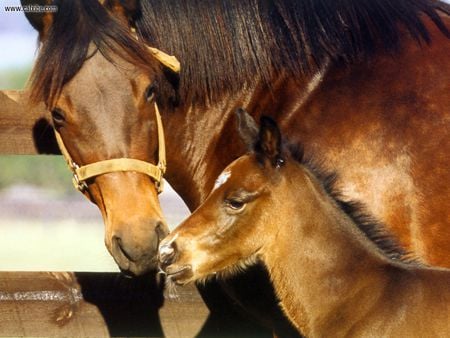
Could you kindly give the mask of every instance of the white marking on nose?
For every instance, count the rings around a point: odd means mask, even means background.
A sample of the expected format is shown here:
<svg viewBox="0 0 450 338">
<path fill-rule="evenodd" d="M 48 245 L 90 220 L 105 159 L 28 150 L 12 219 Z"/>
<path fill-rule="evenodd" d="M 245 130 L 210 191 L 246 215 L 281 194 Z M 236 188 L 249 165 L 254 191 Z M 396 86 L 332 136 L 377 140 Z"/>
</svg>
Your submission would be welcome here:
<svg viewBox="0 0 450 338">
<path fill-rule="evenodd" d="M 174 251 L 174 249 L 169 243 L 164 245 L 160 248 L 160 255 L 162 256 L 166 256 L 171 255 Z"/>
<path fill-rule="evenodd" d="M 229 171 L 225 171 L 219 176 L 215 182 L 215 184 L 213 190 L 215 190 L 225 183 L 226 183 L 229 178 L 230 178 L 231 174 L 231 172 Z"/>
<path fill-rule="evenodd" d="M 174 250 L 172 246 L 171 245 L 178 237 L 179 234 L 178 233 L 169 241 L 166 242 L 168 243 L 161 242 L 160 246 L 159 251 L 161 255 L 167 255 L 171 254 Z"/>
</svg>

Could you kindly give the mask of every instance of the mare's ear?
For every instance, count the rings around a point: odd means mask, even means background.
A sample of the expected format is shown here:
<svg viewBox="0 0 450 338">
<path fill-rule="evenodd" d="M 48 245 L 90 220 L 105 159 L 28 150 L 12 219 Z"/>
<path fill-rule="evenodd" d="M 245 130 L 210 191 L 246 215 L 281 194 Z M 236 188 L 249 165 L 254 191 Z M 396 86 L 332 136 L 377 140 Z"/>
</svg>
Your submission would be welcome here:
<svg viewBox="0 0 450 338">
<path fill-rule="evenodd" d="M 139 0 L 104 0 L 103 5 L 108 10 L 117 18 L 122 21 L 130 28 L 134 27 L 134 20 L 138 15 L 140 11 Z"/>
<path fill-rule="evenodd" d="M 39 39 L 40 41 L 44 40 L 47 33 L 53 22 L 53 17 L 54 13 L 50 12 L 40 12 L 24 11 L 25 15 L 27 19 L 34 29 L 36 29 L 39 33 Z M 36 5 L 43 6 L 52 4 L 52 1 L 48 0 L 21 0 L 21 5 L 23 6 Z"/>
<path fill-rule="evenodd" d="M 128 29 L 132 32 L 136 33 L 135 21 L 140 14 L 141 16 L 141 9 L 140 4 L 138 0 L 104 0 L 103 5 L 113 16 L 125 24 Z M 176 74 L 180 73 L 181 66 L 179 61 L 175 56 L 169 55 L 162 51 L 152 47 L 147 46 L 149 50 L 156 59 L 168 70 Z"/>
<path fill-rule="evenodd" d="M 254 119 L 247 111 L 242 108 L 236 109 L 236 114 L 238 123 L 238 127 L 239 135 L 249 151 L 253 151 L 256 143 L 258 139 L 258 127 Z"/>
<path fill-rule="evenodd" d="M 262 116 L 260 122 L 260 126 L 258 140 L 255 147 L 255 151 L 257 155 L 264 163 L 267 159 L 271 164 L 271 165 L 277 168 L 281 167 L 284 163 L 282 152 L 282 142 L 281 133 L 279 128 L 275 121 L 271 118 L 267 116 Z"/>
</svg>

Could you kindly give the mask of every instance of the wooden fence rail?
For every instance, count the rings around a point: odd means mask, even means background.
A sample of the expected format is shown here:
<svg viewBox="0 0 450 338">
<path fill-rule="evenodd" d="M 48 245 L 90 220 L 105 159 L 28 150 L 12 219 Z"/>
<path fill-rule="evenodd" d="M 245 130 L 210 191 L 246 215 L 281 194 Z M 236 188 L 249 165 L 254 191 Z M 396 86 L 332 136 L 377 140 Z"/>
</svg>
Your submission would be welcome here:
<svg viewBox="0 0 450 338">
<path fill-rule="evenodd" d="M 180 288 L 178 299 L 164 299 L 161 286 L 156 283 L 156 278 L 127 278 L 117 273 L 28 272 L 0 272 L 0 336 L 20 337 L 24 336 L 69 337 L 107 337 L 111 336 L 162 337 L 194 337 L 201 329 L 208 317 L 209 311 L 203 302 L 194 286 Z"/>
<path fill-rule="evenodd" d="M 59 153 L 53 133 L 48 120 L 49 116 L 46 112 L 43 104 L 38 105 L 31 107 L 28 102 L 26 93 L 19 91 L 0 91 L 0 154 L 43 154 L 48 153 L 52 154 Z"/>
</svg>

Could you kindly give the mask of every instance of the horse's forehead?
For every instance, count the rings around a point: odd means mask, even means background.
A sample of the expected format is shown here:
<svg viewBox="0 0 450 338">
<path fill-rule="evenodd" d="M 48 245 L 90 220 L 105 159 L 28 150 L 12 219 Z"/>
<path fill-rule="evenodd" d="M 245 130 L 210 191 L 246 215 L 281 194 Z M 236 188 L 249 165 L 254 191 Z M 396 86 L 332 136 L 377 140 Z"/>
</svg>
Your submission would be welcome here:
<svg viewBox="0 0 450 338">
<path fill-rule="evenodd" d="M 133 93 L 133 87 L 146 80 L 146 76 L 138 72 L 136 67 L 128 63 L 118 60 L 118 64 L 116 65 L 107 60 L 101 53 L 97 52 L 92 57 L 85 61 L 83 65 L 79 71 L 63 90 L 63 94 L 70 96 L 73 101 L 78 99 L 83 102 L 89 101 L 94 102 L 99 100 L 103 100 L 102 96 L 108 96 L 108 99 L 130 97 Z"/>
<path fill-rule="evenodd" d="M 219 176 L 216 180 L 215 184 L 214 189 L 217 189 L 222 186 L 235 185 L 242 187 L 248 186 L 248 188 L 255 188 L 264 182 L 264 176 L 260 168 L 254 158 L 250 155 L 246 155 L 239 158 L 229 165 Z"/>
<path fill-rule="evenodd" d="M 226 183 L 231 176 L 231 171 L 227 170 L 224 170 L 218 177 L 215 182 L 213 189 L 214 190 L 216 190 Z"/>
</svg>

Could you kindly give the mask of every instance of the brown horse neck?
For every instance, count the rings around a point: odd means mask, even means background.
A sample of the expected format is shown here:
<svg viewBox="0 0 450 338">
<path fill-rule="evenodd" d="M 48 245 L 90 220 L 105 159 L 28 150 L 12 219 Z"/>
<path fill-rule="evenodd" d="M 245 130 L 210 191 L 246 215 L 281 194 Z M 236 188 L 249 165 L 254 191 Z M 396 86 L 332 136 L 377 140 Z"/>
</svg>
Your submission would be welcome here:
<svg viewBox="0 0 450 338">
<path fill-rule="evenodd" d="M 195 209 L 205 200 L 212 188 L 217 177 L 227 165 L 247 151 L 237 134 L 235 112 L 237 108 L 244 107 L 256 118 L 264 113 L 274 116 L 282 112 L 289 116 L 282 120 L 289 124 L 293 112 L 298 112 L 299 106 L 307 101 L 321 81 L 325 69 L 320 69 L 314 74 L 307 76 L 301 74 L 295 79 L 287 79 L 284 75 L 276 76 L 272 79 L 270 88 L 259 79 L 255 78 L 253 84 L 243 85 L 241 91 L 232 95 L 224 92 L 222 101 L 211 103 L 206 106 L 194 106 L 189 103 L 183 104 L 173 112 L 162 117 L 164 126 L 168 134 L 173 130 L 177 132 L 176 137 L 167 137 L 167 158 L 168 166 L 166 177 L 169 182 L 183 199 L 191 210 Z"/>
<path fill-rule="evenodd" d="M 287 198 L 295 202 L 291 205 L 285 200 L 278 202 L 289 209 L 289 223 L 281 224 L 278 237 L 274 242 L 263 254 L 263 259 L 269 270 L 274 285 L 285 311 L 301 332 L 309 336 L 343 333 L 376 302 L 382 292 L 387 277 L 382 267 L 389 264 L 386 258 L 375 248 L 374 244 L 367 240 L 350 218 L 340 209 L 332 198 L 328 196 L 315 177 L 308 175 L 306 185 L 289 184 L 295 187 L 292 195 Z M 353 315 L 345 316 L 347 310 Z"/>
<path fill-rule="evenodd" d="M 163 125 L 168 132 L 176 131 L 176 136 L 167 137 L 167 159 L 168 165 L 166 178 L 192 211 L 204 201 L 211 190 L 217 177 L 224 168 L 237 157 L 245 153 L 246 149 L 241 142 L 235 142 L 240 139 L 237 134 L 235 116 L 236 109 L 243 106 L 247 106 L 249 102 L 256 94 L 259 81 L 255 80 L 254 85 L 244 86 L 242 91 L 233 95 L 225 93 L 221 101 L 208 104 L 204 106 L 195 106 L 189 102 L 182 104 L 173 112 L 163 117 Z"/>
<path fill-rule="evenodd" d="M 227 164 L 234 159 L 230 157 L 236 152 L 242 153 L 246 149 L 239 149 L 240 144 L 233 145 L 234 151 L 226 152 L 229 146 L 221 146 L 222 139 L 220 135 L 230 135 L 230 137 L 236 137 L 233 127 L 233 113 L 235 101 L 231 100 L 231 108 L 221 111 L 212 107 L 206 111 L 193 107 L 181 107 L 168 117 L 163 117 L 164 128 L 170 134 L 172 129 L 177 134 L 167 138 L 166 145 L 168 167 L 165 177 L 181 197 L 190 209 L 194 210 L 206 197 L 213 186 L 215 178 Z"/>
</svg>

